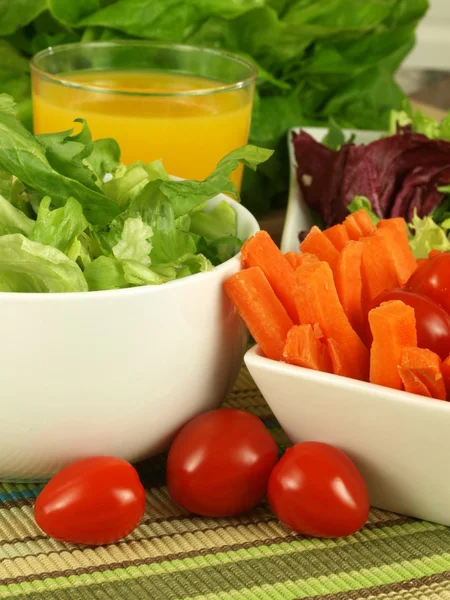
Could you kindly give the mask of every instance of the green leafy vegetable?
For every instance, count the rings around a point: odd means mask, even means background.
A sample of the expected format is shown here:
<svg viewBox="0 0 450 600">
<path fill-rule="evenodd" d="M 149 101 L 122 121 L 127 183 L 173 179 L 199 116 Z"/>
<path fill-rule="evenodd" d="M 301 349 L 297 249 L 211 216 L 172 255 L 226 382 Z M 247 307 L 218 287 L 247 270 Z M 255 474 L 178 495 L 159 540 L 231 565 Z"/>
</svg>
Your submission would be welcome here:
<svg viewBox="0 0 450 600">
<path fill-rule="evenodd" d="M 204 181 L 171 181 L 160 160 L 146 165 L 140 162 L 127 166 L 120 163 L 120 149 L 112 138 L 92 142 L 88 123 L 81 121 L 81 130 L 75 135 L 70 131 L 34 136 L 25 130 L 15 115 L 14 103 L 10 97 L 0 94 L 0 291 L 23 292 L 70 292 L 115 289 L 145 285 L 156 285 L 209 270 L 238 253 L 242 242 L 237 236 L 237 214 L 226 200 L 208 211 L 207 201 L 224 191 L 240 197 L 230 178 L 231 174 L 241 162 L 253 169 L 272 155 L 271 151 L 249 145 L 234 151 L 219 162 L 215 171 Z"/>
<path fill-rule="evenodd" d="M 419 110 L 414 110 L 409 102 L 406 99 L 403 103 L 403 107 L 401 111 L 392 110 L 390 118 L 389 131 L 390 134 L 395 134 L 398 126 L 411 126 L 413 131 L 424 135 L 431 139 L 445 139 L 450 140 L 450 112 L 439 122 L 432 117 L 425 115 Z"/>
<path fill-rule="evenodd" d="M 59 206 L 63 205 L 69 196 L 75 197 L 83 207 L 87 219 L 94 224 L 103 225 L 120 212 L 117 204 L 107 197 L 101 190 L 95 191 L 79 181 L 59 172 L 52 167 L 46 155 L 46 149 L 37 138 L 27 131 L 15 117 L 13 100 L 3 93 L 0 97 L 0 168 L 10 173 L 16 177 L 24 184 L 39 193 L 51 196 L 52 202 Z M 73 166 L 71 162 L 74 157 L 66 151 L 64 142 L 61 142 L 62 150 L 58 151 L 52 146 L 52 161 L 55 166 L 67 172 L 71 172 Z M 89 167 L 85 165 L 85 171 L 89 172 Z"/>
<path fill-rule="evenodd" d="M 74 242 L 88 227 L 88 223 L 83 214 L 82 208 L 79 202 L 70 196 L 63 207 L 50 211 L 51 197 L 44 197 L 40 203 L 37 218 L 30 235 L 31 239 L 46 245 L 54 247 L 67 254 L 71 248 Z"/>
<path fill-rule="evenodd" d="M 243 188 L 243 202 L 257 212 L 261 212 L 286 195 L 288 181 L 285 136 L 290 126 L 326 124 L 330 116 L 342 127 L 386 130 L 391 107 L 400 109 L 404 96 L 392 76 L 414 44 L 414 29 L 428 7 L 428 0 L 212 0 L 0 0 L 0 36 L 5 36 L 0 49 L 0 91 L 11 93 L 17 101 L 22 120 L 31 128 L 31 106 L 27 59 L 39 49 L 67 42 L 135 38 L 174 41 L 225 49 L 251 59 L 260 69 L 250 137 L 251 144 L 276 149 L 276 154 L 256 175 L 248 170 L 245 174 Z M 441 125 L 441 135 L 450 135 L 450 120 Z"/>
<path fill-rule="evenodd" d="M 88 287 L 84 276 L 79 266 L 56 248 L 29 240 L 20 233 L 0 236 L 0 291 L 5 292 L 78 292 L 87 291 Z"/>
<path fill-rule="evenodd" d="M 434 249 L 441 251 L 450 251 L 450 242 L 447 236 L 450 228 L 450 223 L 438 225 L 430 215 L 421 219 L 415 215 L 411 223 L 414 233 L 414 235 L 410 241 L 410 246 L 416 259 L 427 258 L 430 251 Z"/>
</svg>

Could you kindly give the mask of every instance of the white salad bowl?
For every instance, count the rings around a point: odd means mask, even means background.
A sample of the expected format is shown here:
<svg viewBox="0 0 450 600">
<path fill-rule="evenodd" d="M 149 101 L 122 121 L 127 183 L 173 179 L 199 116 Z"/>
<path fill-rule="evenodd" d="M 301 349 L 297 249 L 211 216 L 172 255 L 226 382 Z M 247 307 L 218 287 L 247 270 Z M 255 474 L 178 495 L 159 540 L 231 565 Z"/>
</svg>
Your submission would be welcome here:
<svg viewBox="0 0 450 600">
<path fill-rule="evenodd" d="M 376 507 L 450 526 L 450 404 L 373 384 L 277 362 L 262 356 L 257 345 L 246 353 L 245 362 L 251 374 L 282 428 L 293 443 L 309 440 L 329 443 L 347 452 L 359 469 L 368 486 L 371 504 Z"/>
<path fill-rule="evenodd" d="M 46 294 L 0 293 L 0 387 L 2 410 L 0 425 L 0 480 L 39 480 L 48 478 L 64 465 L 78 458 L 95 455 L 114 455 L 133 462 L 157 453 L 166 447 L 177 430 L 194 415 L 219 405 L 237 377 L 247 342 L 246 329 L 223 291 L 223 281 L 241 269 L 238 255 L 212 270 L 161 285 L 100 292 Z M 243 206 L 223 195 L 208 201 L 209 210 L 225 199 L 237 213 L 239 238 L 246 239 L 259 229 L 257 221 Z"/>
</svg>

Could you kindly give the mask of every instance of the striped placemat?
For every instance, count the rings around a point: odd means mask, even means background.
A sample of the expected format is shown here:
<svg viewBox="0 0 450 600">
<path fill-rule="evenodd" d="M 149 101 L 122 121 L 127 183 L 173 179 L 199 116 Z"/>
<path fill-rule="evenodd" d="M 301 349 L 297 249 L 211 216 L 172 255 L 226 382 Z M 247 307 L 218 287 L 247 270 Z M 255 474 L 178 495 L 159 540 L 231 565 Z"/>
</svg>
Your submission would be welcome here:
<svg viewBox="0 0 450 600">
<path fill-rule="evenodd" d="M 0 484 L 0 598 L 77 600 L 138 599 L 165 600 L 289 600 L 320 597 L 325 600 L 355 600 L 359 598 L 396 599 L 450 599 L 450 528 L 376 510 L 372 511 L 368 525 L 362 531 L 346 539 L 324 540 L 294 536 L 277 522 L 265 504 L 248 514 L 236 519 L 207 519 L 191 516 L 170 502 L 164 484 L 164 459 L 160 457 L 138 466 L 147 491 L 147 510 L 141 526 L 122 543 L 98 548 L 78 547 L 48 539 L 35 525 L 32 515 L 33 502 L 40 488 L 29 484 Z M 247 372 L 244 368 L 226 404 L 248 410 L 261 417 L 282 448 L 287 441 Z"/>
</svg>

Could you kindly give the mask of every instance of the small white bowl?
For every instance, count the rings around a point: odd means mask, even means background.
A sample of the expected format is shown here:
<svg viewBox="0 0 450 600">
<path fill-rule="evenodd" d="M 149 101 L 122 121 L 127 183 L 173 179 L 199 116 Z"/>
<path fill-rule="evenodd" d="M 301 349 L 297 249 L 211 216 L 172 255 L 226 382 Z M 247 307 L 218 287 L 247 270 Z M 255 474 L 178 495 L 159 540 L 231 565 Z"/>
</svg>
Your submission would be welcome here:
<svg viewBox="0 0 450 600">
<path fill-rule="evenodd" d="M 137 461 L 163 450 L 180 426 L 196 414 L 218 406 L 235 380 L 242 362 L 247 340 L 245 327 L 223 290 L 223 281 L 241 269 L 238 255 L 211 271 L 161 285 L 109 291 L 59 294 L 0 293 L 0 389 L 2 409 L 0 423 L 0 480 L 38 480 L 48 478 L 64 465 L 76 459 L 92 455 L 115 455 L 130 461 Z M 210 209 L 225 199 L 237 213 L 239 237 L 244 240 L 259 230 L 258 222 L 243 206 L 222 195 L 208 202 Z"/>
<path fill-rule="evenodd" d="M 368 486 L 372 506 L 444 524 L 450 526 L 450 407 L 449 403 L 335 375 L 315 371 L 271 360 L 261 355 L 259 347 L 255 346 L 245 354 L 245 362 L 251 374 L 282 428 L 293 443 L 309 440 L 326 442 L 342 449 L 354 460 Z"/>
<path fill-rule="evenodd" d="M 286 216 L 280 247 L 282 252 L 292 251 L 299 252 L 299 232 L 309 229 L 312 225 L 311 215 L 308 207 L 305 203 L 297 180 L 296 169 L 297 166 L 292 138 L 292 133 L 298 133 L 303 130 L 311 135 L 315 140 L 320 141 L 324 138 L 328 130 L 327 128 L 313 127 L 299 127 L 290 130 L 288 134 L 288 147 L 290 166 L 290 180 L 289 195 Z M 381 132 L 346 129 L 343 132 L 347 140 L 350 135 L 354 135 L 354 142 L 358 144 L 367 144 L 377 139 L 382 135 Z"/>
</svg>

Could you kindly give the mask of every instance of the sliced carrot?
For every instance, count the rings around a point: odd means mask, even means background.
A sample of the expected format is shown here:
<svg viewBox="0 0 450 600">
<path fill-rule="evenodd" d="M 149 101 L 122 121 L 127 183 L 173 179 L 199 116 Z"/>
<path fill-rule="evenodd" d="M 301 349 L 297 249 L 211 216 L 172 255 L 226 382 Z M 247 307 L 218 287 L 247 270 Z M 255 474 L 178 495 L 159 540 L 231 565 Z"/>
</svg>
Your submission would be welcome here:
<svg viewBox="0 0 450 600">
<path fill-rule="evenodd" d="M 331 363 L 327 348 L 324 342 L 319 338 L 311 325 L 307 324 L 292 327 L 288 334 L 285 346 L 283 352 L 283 359 L 288 363 L 303 367 L 326 372 L 331 372 Z"/>
<path fill-rule="evenodd" d="M 329 355 L 331 361 L 332 369 L 332 373 L 343 376 L 350 376 L 348 375 L 352 370 L 351 357 L 344 347 L 335 340 L 333 339 L 328 339 L 327 343 Z"/>
<path fill-rule="evenodd" d="M 368 351 L 357 334 L 352 328 L 339 300 L 330 266 L 326 262 L 322 262 L 307 264 L 300 267 L 295 271 L 294 282 L 294 293 L 300 324 L 318 325 L 326 340 L 333 339 L 344 348 L 349 358 L 345 376 L 366 380 L 368 376 L 369 356 Z"/>
<path fill-rule="evenodd" d="M 361 272 L 362 243 L 358 241 L 349 241 L 341 252 L 334 272 L 335 282 L 340 301 L 346 315 L 355 331 L 361 336 L 363 329 L 362 287 Z"/>
<path fill-rule="evenodd" d="M 417 339 L 415 315 L 414 309 L 398 300 L 393 300 L 384 303 L 370 311 L 368 317 L 373 339 L 370 357 L 370 382 L 396 389 L 402 389 L 402 383 L 398 368 L 400 364 L 402 348 L 417 346 Z"/>
<path fill-rule="evenodd" d="M 428 254 L 428 258 L 432 258 L 433 257 L 441 254 L 441 251 L 436 249 L 432 249 Z"/>
<path fill-rule="evenodd" d="M 294 324 L 274 292 L 262 270 L 258 267 L 251 267 L 234 275 L 224 282 L 224 289 L 235 305 L 239 313 L 245 322 L 253 337 L 260 346 L 264 354 L 269 358 L 276 360 L 281 359 L 288 332 Z"/>
<path fill-rule="evenodd" d="M 354 216 L 354 214 L 349 214 L 345 219 L 343 224 L 347 231 L 350 240 L 357 241 L 362 237 L 363 237 L 363 233 L 357 221 Z"/>
<path fill-rule="evenodd" d="M 398 287 L 399 283 L 397 275 L 391 257 L 391 250 L 389 246 L 387 238 L 383 236 L 371 236 L 362 238 L 361 237 L 362 249 L 361 270 L 363 303 L 365 307 L 370 307 L 375 298 L 384 291 Z"/>
<path fill-rule="evenodd" d="M 328 263 L 333 270 L 338 259 L 339 253 L 335 247 L 325 235 L 318 227 L 313 226 L 304 240 L 300 245 L 300 248 L 302 252 L 312 253 L 318 257 L 320 261 L 324 261 Z"/>
<path fill-rule="evenodd" d="M 399 367 L 398 368 L 400 377 L 402 381 L 405 391 L 411 393 L 420 395 L 431 398 L 431 394 L 427 387 L 417 376 L 413 371 Z"/>
<path fill-rule="evenodd" d="M 376 230 L 368 212 L 364 209 L 361 209 L 351 214 L 361 230 L 363 236 L 368 236 L 373 234 Z"/>
<path fill-rule="evenodd" d="M 339 252 L 343 249 L 345 245 L 349 240 L 347 230 L 343 224 L 337 224 L 323 231 L 324 234 Z"/>
<path fill-rule="evenodd" d="M 377 228 L 377 235 L 383 235 L 387 237 L 391 255 L 391 259 L 394 265 L 399 283 L 403 286 L 417 267 L 417 263 L 409 246 L 406 221 L 399 216 L 398 218 L 392 218 L 379 221 Z"/>
<path fill-rule="evenodd" d="M 297 323 L 297 316 L 292 287 L 294 270 L 286 258 L 276 245 L 270 236 L 266 231 L 261 231 L 245 242 L 241 250 L 241 256 L 244 267 L 253 267 L 257 266 L 261 268 L 275 293 L 285 308 L 291 319 Z"/>
<path fill-rule="evenodd" d="M 441 364 L 441 370 L 443 377 L 443 378 L 447 393 L 447 399 L 450 399 L 450 357 L 449 355 Z"/>
<path fill-rule="evenodd" d="M 285 257 L 294 269 L 294 270 L 306 262 L 310 263 L 311 262 L 318 262 L 319 260 L 314 254 L 308 253 L 294 252 L 290 251 L 290 252 L 285 253 Z"/>
<path fill-rule="evenodd" d="M 436 399 L 446 400 L 446 392 L 445 385 L 441 370 L 441 360 L 439 356 L 428 349 L 413 347 L 403 347 L 401 354 L 400 368 L 411 371 L 427 388 L 431 396 Z"/>
</svg>

